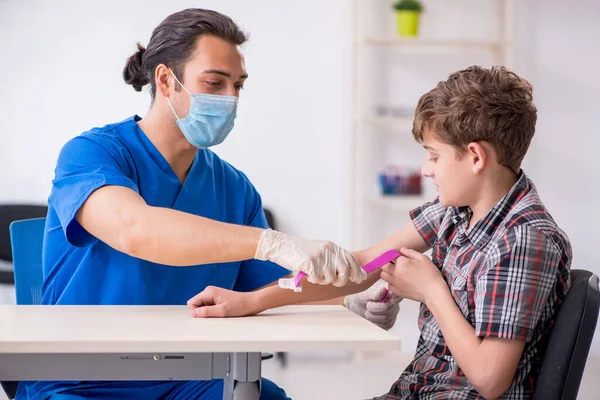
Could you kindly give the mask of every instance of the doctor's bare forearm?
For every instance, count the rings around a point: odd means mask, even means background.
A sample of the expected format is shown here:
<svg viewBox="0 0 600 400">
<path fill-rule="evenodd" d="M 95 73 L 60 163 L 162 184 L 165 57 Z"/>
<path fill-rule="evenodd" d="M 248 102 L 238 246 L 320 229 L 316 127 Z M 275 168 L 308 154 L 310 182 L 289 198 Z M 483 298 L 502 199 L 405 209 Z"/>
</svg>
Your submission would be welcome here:
<svg viewBox="0 0 600 400">
<path fill-rule="evenodd" d="M 183 266 L 223 262 L 239 261 L 253 258 L 263 229 L 224 223 L 170 209 L 149 206 L 136 192 L 127 188 L 115 186 L 105 186 L 95 191 L 82 206 L 76 216 L 78 222 L 91 234 L 112 247 L 131 256 L 153 262 L 176 266 Z"/>
</svg>

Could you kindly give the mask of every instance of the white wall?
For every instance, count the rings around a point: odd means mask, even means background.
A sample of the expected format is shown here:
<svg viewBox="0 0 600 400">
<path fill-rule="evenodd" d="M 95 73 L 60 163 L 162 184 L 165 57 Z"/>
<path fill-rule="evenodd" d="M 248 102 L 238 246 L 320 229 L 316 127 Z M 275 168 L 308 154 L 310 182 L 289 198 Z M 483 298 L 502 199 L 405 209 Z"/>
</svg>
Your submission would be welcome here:
<svg viewBox="0 0 600 400">
<path fill-rule="evenodd" d="M 525 164 L 551 214 L 570 237 L 574 250 L 573 268 L 591 270 L 600 276 L 600 264 L 595 249 L 600 239 L 600 210 L 597 205 L 600 194 L 600 159 L 597 154 L 600 147 L 600 82 L 598 75 L 600 60 L 600 51 L 597 44 L 600 39 L 600 2 L 593 0 L 571 1 L 566 11 L 563 2 L 556 0 L 537 1 L 531 0 L 524 3 L 517 27 L 517 42 L 521 39 L 516 59 L 516 67 L 533 82 L 539 120 L 531 152 Z M 592 352 L 600 355 L 600 325 L 596 330 Z"/>
<path fill-rule="evenodd" d="M 570 237 L 574 250 L 573 268 L 589 269 L 600 275 L 600 268 L 595 249 L 599 242 L 600 211 L 597 207 L 600 190 L 600 159 L 597 152 L 600 147 L 600 81 L 598 77 L 600 54 L 597 43 L 600 38 L 600 1 L 584 0 L 569 3 L 569 9 L 566 14 L 561 1 L 528 1 L 527 18 L 520 19 L 517 33 L 523 38 L 516 61 L 517 68 L 522 67 L 523 73 L 529 77 L 534 86 L 534 95 L 538 109 L 538 125 L 527 166 L 549 210 Z"/>
<path fill-rule="evenodd" d="M 569 236 L 573 246 L 574 255 L 572 268 L 589 270 L 600 276 L 600 266 L 595 249 L 600 239 L 600 210 L 597 205 L 600 194 L 600 159 L 597 152 L 600 147 L 600 81 L 598 77 L 600 54 L 597 43 L 600 38 L 600 2 L 593 0 L 570 1 L 568 10 L 564 8 L 565 3 L 558 0 L 529 0 L 518 3 L 516 38 L 517 43 L 516 68 L 534 84 L 534 96 L 538 110 L 538 120 L 536 132 L 525 166 L 553 217 Z M 600 355 L 600 324 L 596 329 L 592 352 Z"/>
<path fill-rule="evenodd" d="M 346 173 L 348 152 L 349 110 L 350 11 L 344 0 L 327 1 L 309 0 L 293 4 L 276 0 L 244 1 L 130 1 L 126 2 L 34 1 L 9 0 L 0 3 L 0 74 L 5 77 L 5 85 L 0 97 L 0 201 L 22 200 L 45 201 L 49 193 L 56 158 L 61 147 L 68 139 L 91 127 L 119 121 L 135 113 L 144 116 L 149 104 L 149 94 L 136 92 L 122 81 L 121 72 L 127 57 L 134 52 L 136 40 L 146 45 L 153 29 L 166 15 L 187 7 L 212 8 L 225 13 L 241 24 L 252 37 L 245 47 L 249 78 L 242 96 L 237 126 L 225 143 L 215 148 L 216 152 L 245 172 L 261 192 L 265 205 L 273 208 L 282 230 L 296 234 L 333 240 L 343 245 L 349 245 L 349 179 Z"/>
<path fill-rule="evenodd" d="M 250 77 L 243 95 L 236 129 L 217 152 L 247 173 L 263 195 L 265 205 L 273 207 L 281 222 L 281 229 L 295 234 L 330 239 L 346 246 L 349 242 L 349 178 L 347 174 L 349 148 L 351 33 L 350 0 L 307 0 L 294 3 L 274 0 L 238 1 L 99 2 L 20 0 L 0 1 L 0 72 L 3 82 L 0 103 L 0 201 L 46 201 L 56 157 L 63 143 L 83 130 L 123 119 L 134 113 L 144 115 L 150 101 L 147 93 L 137 93 L 121 81 L 121 71 L 137 40 L 146 45 L 152 29 L 168 14 L 186 7 L 202 6 L 222 11 L 241 23 L 252 36 L 245 48 Z M 525 165 L 555 219 L 568 233 L 574 245 L 574 268 L 585 268 L 600 274 L 600 266 L 593 250 L 599 241 L 600 212 L 594 207 L 600 194 L 600 163 L 597 152 L 600 147 L 600 81 L 597 76 L 600 59 L 597 43 L 600 38 L 600 2 L 589 0 L 571 1 L 566 11 L 564 2 L 556 0 L 517 0 L 516 70 L 533 82 L 539 113 L 538 131 Z M 593 350 L 600 354 L 600 343 Z"/>
</svg>

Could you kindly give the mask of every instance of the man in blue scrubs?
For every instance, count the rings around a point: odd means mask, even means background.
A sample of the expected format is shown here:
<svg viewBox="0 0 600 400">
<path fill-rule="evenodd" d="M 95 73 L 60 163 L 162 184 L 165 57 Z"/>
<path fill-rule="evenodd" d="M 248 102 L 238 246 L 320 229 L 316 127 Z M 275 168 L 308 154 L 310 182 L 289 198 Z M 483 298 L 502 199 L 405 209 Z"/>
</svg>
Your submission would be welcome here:
<svg viewBox="0 0 600 400">
<path fill-rule="evenodd" d="M 228 17 L 212 11 L 190 9 L 170 15 L 154 30 L 147 49 L 138 44 L 138 51 L 128 59 L 123 75 L 126 82 L 139 91 L 149 83 L 153 104 L 144 119 L 136 116 L 86 132 L 68 142 L 60 153 L 50 196 L 43 251 L 44 279 L 42 304 L 131 305 L 181 305 L 209 285 L 246 292 L 268 285 L 294 270 L 306 272 L 312 285 L 306 285 L 308 293 L 322 293 L 315 300 L 345 295 L 366 289 L 374 282 L 365 275 L 354 255 L 332 243 L 298 238 L 268 229 L 259 194 L 244 174 L 219 158 L 208 148 L 222 142 L 233 127 L 239 94 L 247 75 L 240 47 L 247 38 Z M 184 382 L 21 382 L 17 399 L 94 399 L 98 398 L 139 399 L 222 399 L 223 380 Z M 285 399 L 286 393 L 271 382 L 263 380 L 261 399 Z M 289 291 L 281 295 L 295 295 Z"/>
</svg>

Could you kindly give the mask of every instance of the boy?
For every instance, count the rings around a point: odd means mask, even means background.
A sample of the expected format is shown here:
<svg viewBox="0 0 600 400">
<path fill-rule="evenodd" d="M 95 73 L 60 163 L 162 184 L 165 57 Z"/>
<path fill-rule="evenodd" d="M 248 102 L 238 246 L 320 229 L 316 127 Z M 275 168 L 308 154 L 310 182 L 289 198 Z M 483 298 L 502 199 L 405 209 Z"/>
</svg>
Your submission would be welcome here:
<svg viewBox="0 0 600 400">
<path fill-rule="evenodd" d="M 532 87 L 527 81 L 501 66 L 488 69 L 475 66 L 452 74 L 420 99 L 416 109 L 413 136 L 423 144 L 429 155 L 422 168 L 423 175 L 432 179 L 439 193 L 438 199 L 411 212 L 412 223 L 370 248 L 356 253 L 359 259 L 368 259 L 388 248 L 399 248 L 404 257 L 382 268 L 381 276 L 395 295 L 421 302 L 419 323 L 421 333 L 414 359 L 387 393 L 377 399 L 479 399 L 483 398 L 528 399 L 532 397 L 554 315 L 570 285 L 571 246 L 565 233 L 560 230 L 542 203 L 535 187 L 520 167 L 534 133 L 537 111 L 532 101 Z M 189 305 L 217 304 L 193 310 L 196 316 L 212 316 L 217 310 L 226 315 L 234 311 L 228 293 L 214 290 L 190 299 Z M 267 289 L 250 295 L 255 302 L 253 312 L 285 303 Z M 431 259 L 421 253 L 429 249 L 433 251 Z"/>
</svg>

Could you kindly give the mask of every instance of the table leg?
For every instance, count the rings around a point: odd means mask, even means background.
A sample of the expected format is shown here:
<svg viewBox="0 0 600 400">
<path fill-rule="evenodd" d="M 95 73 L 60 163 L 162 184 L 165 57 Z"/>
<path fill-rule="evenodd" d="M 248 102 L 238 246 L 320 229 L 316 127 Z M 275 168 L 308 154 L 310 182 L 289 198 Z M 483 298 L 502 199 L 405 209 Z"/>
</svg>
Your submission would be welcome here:
<svg viewBox="0 0 600 400">
<path fill-rule="evenodd" d="M 224 385 L 223 400 L 258 400 L 260 395 L 261 385 L 261 363 L 262 353 L 231 353 L 229 356 L 229 369 L 226 377 L 224 380 Z"/>
</svg>

